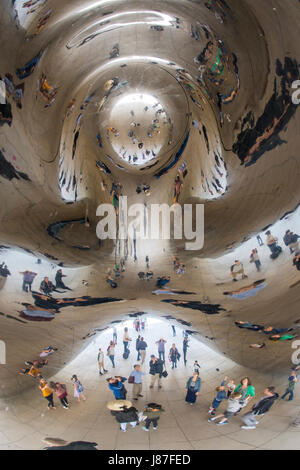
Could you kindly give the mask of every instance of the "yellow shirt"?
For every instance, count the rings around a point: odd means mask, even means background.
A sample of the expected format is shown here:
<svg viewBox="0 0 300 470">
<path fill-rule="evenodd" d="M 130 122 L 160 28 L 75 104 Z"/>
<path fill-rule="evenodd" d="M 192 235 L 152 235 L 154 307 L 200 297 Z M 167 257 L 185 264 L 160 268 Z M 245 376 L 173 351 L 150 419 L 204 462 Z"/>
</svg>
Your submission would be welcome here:
<svg viewBox="0 0 300 470">
<path fill-rule="evenodd" d="M 41 386 L 42 390 L 43 396 L 46 397 L 50 396 L 52 393 L 52 391 L 48 385 L 48 384 L 43 385 L 45 386 Z"/>
</svg>

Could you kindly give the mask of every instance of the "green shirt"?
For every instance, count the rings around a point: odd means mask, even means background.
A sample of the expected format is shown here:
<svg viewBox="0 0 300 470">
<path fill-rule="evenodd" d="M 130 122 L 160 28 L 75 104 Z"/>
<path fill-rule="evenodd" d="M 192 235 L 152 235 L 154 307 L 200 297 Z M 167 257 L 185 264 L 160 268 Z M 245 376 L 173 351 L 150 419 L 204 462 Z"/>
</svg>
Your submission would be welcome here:
<svg viewBox="0 0 300 470">
<path fill-rule="evenodd" d="M 244 399 L 248 396 L 253 397 L 255 396 L 255 389 L 252 385 L 248 385 L 246 389 L 242 389 L 242 384 L 240 384 L 235 388 L 234 392 L 238 392 L 242 393 L 242 399 Z"/>
</svg>

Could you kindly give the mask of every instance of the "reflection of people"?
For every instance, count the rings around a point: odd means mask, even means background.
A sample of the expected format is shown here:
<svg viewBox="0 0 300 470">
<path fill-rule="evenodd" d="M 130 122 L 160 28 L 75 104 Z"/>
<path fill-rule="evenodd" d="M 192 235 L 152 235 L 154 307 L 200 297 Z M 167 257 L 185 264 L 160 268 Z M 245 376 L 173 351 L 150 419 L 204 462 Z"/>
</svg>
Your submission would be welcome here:
<svg viewBox="0 0 300 470">
<path fill-rule="evenodd" d="M 262 416 L 266 414 L 270 409 L 274 403 L 279 397 L 278 393 L 275 392 L 275 389 L 272 385 L 264 390 L 264 397 L 261 399 L 253 406 L 251 411 L 242 416 L 242 421 L 246 424 L 240 428 L 244 429 L 255 429 L 258 423 L 257 416 Z"/>
<path fill-rule="evenodd" d="M 287 334 L 280 336 L 279 334 L 276 334 L 269 336 L 269 340 L 274 341 L 279 341 L 291 340 L 297 337 L 297 335 L 293 335 Z"/>
<path fill-rule="evenodd" d="M 165 362 L 165 344 L 167 341 L 162 338 L 161 338 L 155 343 L 158 345 L 158 349 L 159 359 Z"/>
<path fill-rule="evenodd" d="M 19 273 L 23 275 L 23 281 L 22 290 L 26 292 L 28 292 L 28 288 L 31 291 L 32 284 L 34 279 L 37 274 L 28 270 L 24 271 L 26 272 L 21 272 Z"/>
<path fill-rule="evenodd" d="M 114 396 L 116 400 L 126 400 L 127 391 L 124 385 L 124 383 L 127 379 L 124 377 L 118 376 L 113 377 L 115 378 L 111 378 L 107 379 L 109 389 L 113 391 Z"/>
<path fill-rule="evenodd" d="M 161 383 L 162 371 L 163 373 L 164 362 L 153 355 L 151 355 L 151 359 L 149 363 L 150 371 L 149 369 L 149 373 L 152 377 L 151 378 L 150 390 L 151 389 L 153 388 L 156 381 L 157 379 L 158 381 L 158 389 L 162 388 Z"/>
<path fill-rule="evenodd" d="M 283 250 L 277 244 L 278 239 L 272 235 L 271 231 L 269 229 L 266 233 L 267 238 L 266 239 L 267 246 L 268 246 L 273 256 L 274 255 L 278 254 Z"/>
<path fill-rule="evenodd" d="M 236 277 L 237 277 L 238 274 L 241 274 L 243 279 L 247 277 L 244 272 L 244 268 L 242 263 L 238 260 L 235 260 L 234 264 L 232 265 L 230 270 L 231 272 L 232 278 L 233 276 L 233 281 L 237 281 Z"/>
<path fill-rule="evenodd" d="M 299 235 L 295 234 L 289 230 L 287 230 L 283 238 L 285 245 L 289 247 L 291 253 L 295 252 L 295 253 L 299 251 L 299 246 L 298 239 L 300 238 Z"/>
<path fill-rule="evenodd" d="M 180 355 L 174 343 L 173 343 L 171 348 L 169 352 L 169 359 L 172 363 L 172 369 L 177 368 L 177 361 L 179 361 L 180 357 Z"/>
<path fill-rule="evenodd" d="M 243 328 L 256 331 L 260 331 L 264 328 L 263 327 L 262 325 L 253 324 L 249 322 L 241 321 L 235 321 L 236 326 L 240 327 L 238 328 Z"/>
<path fill-rule="evenodd" d="M 21 311 L 18 312 L 22 318 L 32 321 L 50 321 L 54 319 L 55 317 L 55 310 L 50 309 L 46 309 L 33 305 L 26 303 L 21 304 L 24 305 L 25 309 Z"/>
<path fill-rule="evenodd" d="M 223 308 L 222 308 L 220 304 L 205 304 L 199 301 L 193 301 L 177 300 L 165 299 L 161 302 L 167 303 L 184 308 L 188 308 L 201 311 L 202 312 L 206 314 L 219 314 L 221 310 L 222 311 L 227 311 Z"/>
<path fill-rule="evenodd" d="M 291 375 L 288 380 L 288 385 L 285 392 L 281 397 L 282 401 L 288 394 L 289 396 L 289 400 L 287 401 L 292 401 L 294 397 L 294 390 L 295 384 L 297 381 L 297 376 L 296 371 L 293 371 Z"/>
<path fill-rule="evenodd" d="M 55 278 L 56 284 L 56 289 L 59 288 L 65 289 L 68 290 L 72 290 L 63 283 L 62 278 L 67 276 L 63 274 L 61 269 L 59 269 L 56 274 Z"/>
<path fill-rule="evenodd" d="M 186 384 L 186 396 L 185 400 L 186 402 L 191 404 L 192 406 L 196 401 L 198 395 L 199 395 L 201 387 L 201 377 L 200 379 L 198 370 L 194 370 L 193 376 L 189 378 Z"/>
<path fill-rule="evenodd" d="M 51 296 L 51 294 L 54 290 L 55 292 L 55 287 L 51 281 L 50 281 L 48 277 L 45 277 L 43 281 L 41 283 L 40 287 L 40 291 L 47 295 Z"/>
<path fill-rule="evenodd" d="M 55 438 L 47 437 L 42 442 L 49 446 L 44 449 L 48 451 L 51 450 L 99 450 L 95 448 L 98 444 L 94 442 L 80 441 L 69 442 L 59 438 Z"/>
<path fill-rule="evenodd" d="M 248 297 L 251 296 L 257 295 L 258 292 L 266 287 L 268 285 L 265 283 L 265 279 L 261 279 L 252 283 L 251 285 L 243 287 L 237 290 L 233 291 L 229 291 L 223 292 L 223 295 L 229 296 L 230 297 L 243 299 Z"/>
<path fill-rule="evenodd" d="M 119 302 L 124 299 L 113 298 L 109 297 L 98 298 L 94 298 L 89 296 L 83 296 L 76 298 L 67 298 L 57 299 L 47 295 L 33 291 L 32 295 L 35 301 L 35 305 L 44 308 L 51 309 L 55 309 L 58 313 L 61 308 L 72 306 L 79 307 L 83 306 L 96 305 L 104 303 L 115 302 Z"/>
<path fill-rule="evenodd" d="M 48 411 L 50 408 L 55 409 L 56 409 L 53 401 L 53 391 L 48 384 L 44 379 L 41 379 L 40 382 L 39 389 L 40 389 L 42 393 L 44 398 L 48 401 Z"/>
<path fill-rule="evenodd" d="M 252 250 L 250 257 L 250 262 L 254 262 L 256 266 L 256 268 L 258 272 L 260 271 L 261 263 L 261 262 L 258 255 L 258 251 L 256 248 Z"/>
<path fill-rule="evenodd" d="M 111 413 L 115 418 L 117 422 L 120 426 L 121 431 L 126 432 L 127 426 L 129 422 L 132 428 L 136 427 L 138 420 L 137 409 L 132 406 L 130 402 L 123 400 L 120 404 L 116 403 L 111 403 L 110 405 Z"/>
<path fill-rule="evenodd" d="M 142 412 L 142 416 L 146 418 L 145 420 L 145 424 L 146 425 L 141 428 L 145 431 L 149 431 L 150 426 L 151 422 L 154 430 L 156 430 L 158 425 L 158 421 L 160 418 L 161 413 L 165 411 L 164 410 L 160 404 L 152 403 L 148 403 Z"/>
</svg>

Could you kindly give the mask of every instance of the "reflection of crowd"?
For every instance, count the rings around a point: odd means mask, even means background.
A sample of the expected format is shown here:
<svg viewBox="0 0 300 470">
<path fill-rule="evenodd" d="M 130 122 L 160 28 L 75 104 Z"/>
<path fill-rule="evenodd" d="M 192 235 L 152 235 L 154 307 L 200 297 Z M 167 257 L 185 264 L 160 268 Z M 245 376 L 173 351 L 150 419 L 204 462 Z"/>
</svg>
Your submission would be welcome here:
<svg viewBox="0 0 300 470">
<path fill-rule="evenodd" d="M 288 229 L 283 237 L 283 241 L 285 245 L 289 248 L 290 254 L 294 254 L 293 265 L 296 266 L 297 270 L 300 270 L 300 255 L 299 240 L 300 236 Z M 271 253 L 270 258 L 274 260 L 282 253 L 282 247 L 278 243 L 278 238 L 272 234 L 271 230 L 267 230 L 265 233 L 266 239 L 266 244 L 269 249 Z M 239 260 L 235 260 L 234 264 L 231 266 L 230 270 L 233 281 L 237 281 L 237 276 L 241 275 L 242 280 L 243 279 L 247 278 L 244 268 L 243 263 Z M 258 249 L 254 247 L 250 255 L 250 263 L 254 263 L 258 272 L 260 272 L 262 264 L 259 256 Z M 263 241 L 260 235 L 256 237 L 260 247 L 264 245 Z"/>
</svg>

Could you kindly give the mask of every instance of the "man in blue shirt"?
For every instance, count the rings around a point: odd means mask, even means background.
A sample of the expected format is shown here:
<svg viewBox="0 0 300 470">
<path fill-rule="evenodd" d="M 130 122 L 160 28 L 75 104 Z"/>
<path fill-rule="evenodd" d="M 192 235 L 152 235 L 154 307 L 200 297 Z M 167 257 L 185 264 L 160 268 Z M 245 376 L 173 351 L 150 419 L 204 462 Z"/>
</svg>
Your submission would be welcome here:
<svg viewBox="0 0 300 470">
<path fill-rule="evenodd" d="M 142 376 L 147 374 L 145 374 L 141 369 L 141 365 L 134 365 L 134 368 L 130 375 L 131 378 L 132 376 L 134 380 L 133 385 L 133 399 L 137 401 L 139 397 L 144 397 L 141 393 L 142 389 Z M 133 382 L 131 382 L 132 378 L 129 383 L 131 383 Z"/>
<path fill-rule="evenodd" d="M 113 391 L 115 399 L 118 400 L 126 400 L 127 391 L 124 385 L 124 383 L 127 379 L 125 377 L 117 376 L 116 377 L 107 379 L 108 383 L 109 389 Z"/>
</svg>

